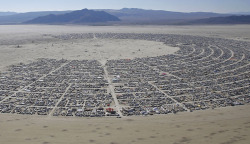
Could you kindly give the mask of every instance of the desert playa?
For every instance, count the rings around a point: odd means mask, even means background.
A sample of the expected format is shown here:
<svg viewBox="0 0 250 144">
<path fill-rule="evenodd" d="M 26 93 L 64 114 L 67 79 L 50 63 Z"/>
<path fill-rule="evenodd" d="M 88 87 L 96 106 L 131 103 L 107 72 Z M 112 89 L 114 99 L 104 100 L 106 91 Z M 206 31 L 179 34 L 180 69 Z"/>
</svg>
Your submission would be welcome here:
<svg viewBox="0 0 250 144">
<path fill-rule="evenodd" d="M 241 144 L 246 144 L 249 142 L 250 122 L 248 110 L 250 106 L 240 106 L 238 107 L 232 107 L 203 111 L 199 111 L 191 113 L 181 113 L 174 115 L 173 114 L 161 116 L 131 117 L 121 119 L 111 118 L 49 118 L 41 116 L 5 115 L 2 114 L 0 120 L 1 124 L 0 141 L 2 143 L 11 144 L 15 143 L 28 144 L 26 143 L 35 144 L 62 143 L 83 143 L 112 144 L 153 143 L 169 143 L 173 144 L 192 143 L 203 143 L 207 144 L 211 143 L 220 144 L 236 143 Z"/>
<path fill-rule="evenodd" d="M 249 57 L 250 25 L 239 25 L 189 26 L 76 26 L 14 25 L 10 26 L 0 25 L 0 111 L 0 143 L 30 143 L 34 144 L 71 143 L 121 144 L 142 143 L 168 143 L 173 144 L 192 143 L 240 144 L 249 143 L 250 122 L 249 105 Z"/>
</svg>

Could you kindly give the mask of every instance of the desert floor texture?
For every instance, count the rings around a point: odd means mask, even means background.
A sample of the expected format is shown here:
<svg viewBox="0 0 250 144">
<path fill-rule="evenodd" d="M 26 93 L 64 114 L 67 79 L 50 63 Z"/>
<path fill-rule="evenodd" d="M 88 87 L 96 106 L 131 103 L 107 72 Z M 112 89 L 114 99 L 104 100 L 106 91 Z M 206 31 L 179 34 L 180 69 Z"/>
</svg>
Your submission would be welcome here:
<svg viewBox="0 0 250 144">
<path fill-rule="evenodd" d="M 243 106 L 229 107 L 203 111 L 187 112 L 173 114 L 153 116 L 139 116 L 125 117 L 120 119 L 114 118 L 73 118 L 23 115 L 11 114 L 0 114 L 0 143 L 3 144 L 51 144 L 58 143 L 73 144 L 77 143 L 110 144 L 136 144 L 140 143 L 151 144 L 157 143 L 172 144 L 195 143 L 212 144 L 248 144 L 250 141 L 250 120 L 249 105 Z M 57 26 L 35 25 L 14 25 L 10 26 L 4 25 L 0 25 L 0 71 L 4 71 L 9 65 L 21 63 L 29 63 L 39 58 L 69 59 L 70 60 L 95 59 L 104 63 L 110 59 L 134 58 L 138 57 L 157 56 L 164 54 L 170 54 L 178 51 L 178 48 L 169 46 L 159 42 L 146 41 L 142 40 L 99 39 L 77 40 L 58 40 L 50 36 L 53 35 L 80 33 L 153 33 L 172 34 L 193 35 L 223 38 L 245 41 L 250 41 L 250 25 L 229 25 L 225 26 L 221 25 L 211 26 Z"/>
</svg>

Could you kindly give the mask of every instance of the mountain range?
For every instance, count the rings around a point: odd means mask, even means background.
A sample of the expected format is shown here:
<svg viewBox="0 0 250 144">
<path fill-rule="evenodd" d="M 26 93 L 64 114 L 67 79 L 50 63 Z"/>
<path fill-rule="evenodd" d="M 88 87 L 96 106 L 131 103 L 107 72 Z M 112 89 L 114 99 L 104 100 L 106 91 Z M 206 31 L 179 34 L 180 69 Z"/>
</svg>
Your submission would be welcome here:
<svg viewBox="0 0 250 144">
<path fill-rule="evenodd" d="M 135 24 L 169 24 L 182 21 L 189 20 L 199 19 L 206 18 L 222 16 L 227 16 L 226 14 L 222 14 L 207 12 L 195 12 L 189 13 L 177 12 L 158 10 L 148 10 L 133 8 L 122 8 L 124 9 L 116 10 L 103 10 L 111 14 L 120 18 L 124 23 Z"/>
<path fill-rule="evenodd" d="M 184 22 L 179 24 L 197 24 L 195 25 L 200 24 L 210 24 L 208 25 L 215 24 L 250 24 L 250 15 L 243 15 L 239 16 L 235 16 L 219 17 L 215 17 L 203 19 L 201 19 L 190 21 Z"/>
<path fill-rule="evenodd" d="M 46 16 L 42 16 L 25 22 L 25 23 L 30 24 L 73 24 L 92 23 L 99 23 L 113 21 L 119 21 L 121 20 L 117 17 L 107 13 L 103 11 L 95 11 L 86 9 L 82 9 L 84 10 L 73 11 L 69 13 L 61 14 L 58 15 L 52 14 Z"/>
<path fill-rule="evenodd" d="M 71 12 L 72 11 L 44 11 L 40 12 L 32 12 L 22 13 L 18 13 L 10 15 L 0 16 L 0 24 L 19 24 L 33 19 L 38 17 L 45 16 L 51 14 L 55 14 L 55 15 L 59 14 L 63 14 Z"/>
<path fill-rule="evenodd" d="M 16 12 L 0 12 L 0 16 L 7 16 L 17 14 Z"/>
<path fill-rule="evenodd" d="M 39 12 L 17 13 L 12 12 L 2 13 L 0 11 L 0 24 L 25 24 L 29 23 L 42 24 L 68 24 L 66 23 L 75 24 L 79 24 L 100 23 L 124 25 L 164 25 L 169 24 L 167 25 L 186 24 L 215 24 L 221 21 L 220 23 L 235 24 L 235 23 L 239 24 L 243 23 L 243 24 L 249 23 L 247 21 L 243 22 L 243 19 L 248 19 L 248 17 L 242 17 L 241 14 L 223 14 L 208 12 L 192 12 L 188 13 L 180 12 L 176 12 L 160 10 L 149 10 L 133 8 L 124 8 L 119 10 L 108 9 L 104 9 L 88 10 L 87 9 L 76 11 L 51 11 Z M 239 19 L 230 17 L 232 16 L 239 17 Z M 232 21 L 228 21 L 229 18 Z M 237 21 L 239 22 L 232 22 Z"/>
</svg>

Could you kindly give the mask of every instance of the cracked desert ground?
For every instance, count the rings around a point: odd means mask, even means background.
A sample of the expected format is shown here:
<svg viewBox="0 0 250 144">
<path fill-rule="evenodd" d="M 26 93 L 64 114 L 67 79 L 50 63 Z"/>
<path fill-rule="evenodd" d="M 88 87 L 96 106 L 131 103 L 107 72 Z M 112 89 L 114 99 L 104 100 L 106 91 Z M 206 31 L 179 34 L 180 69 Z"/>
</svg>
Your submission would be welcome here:
<svg viewBox="0 0 250 144">
<path fill-rule="evenodd" d="M 250 144 L 250 118 L 249 105 L 221 108 L 202 111 L 188 112 L 173 114 L 153 116 L 138 116 L 124 117 L 120 119 L 114 118 L 86 118 L 35 116 L 11 114 L 0 114 L 0 144 L 52 144 L 56 143 L 73 144 L 83 144 L 87 143 L 100 144 L 160 144 L 158 143 L 167 144 L 201 144 Z M 10 25 L 12 26 L 0 25 L 0 71 L 4 71 L 9 65 L 21 63 L 29 63 L 39 58 L 44 58 L 67 59 L 71 60 L 78 59 L 95 59 L 104 63 L 109 59 L 134 58 L 138 57 L 157 56 L 164 54 L 170 54 L 178 51 L 178 48 L 174 48 L 167 46 L 162 43 L 142 40 L 100 40 L 96 39 L 82 40 L 70 40 L 64 41 L 56 40 L 50 35 L 55 35 L 77 33 L 144 33 L 193 35 L 231 39 L 243 41 L 250 41 L 250 25 L 190 26 L 56 26 L 34 25 Z"/>
</svg>

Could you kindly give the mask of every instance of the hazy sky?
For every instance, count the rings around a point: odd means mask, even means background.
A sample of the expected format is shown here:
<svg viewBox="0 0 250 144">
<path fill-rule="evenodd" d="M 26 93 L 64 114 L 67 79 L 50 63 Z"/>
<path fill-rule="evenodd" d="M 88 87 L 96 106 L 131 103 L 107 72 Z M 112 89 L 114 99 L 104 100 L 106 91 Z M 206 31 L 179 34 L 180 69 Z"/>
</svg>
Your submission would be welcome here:
<svg viewBox="0 0 250 144">
<path fill-rule="evenodd" d="M 132 8 L 154 9 L 157 10 L 177 11 L 184 12 L 195 12 L 199 11 L 208 12 L 218 12 L 222 13 L 233 12 L 250 12 L 250 0 L 0 0 L 0 11 L 13 11 L 18 12 L 37 11 L 60 10 L 77 10 L 85 8 L 92 9 L 111 9 Z"/>
</svg>

